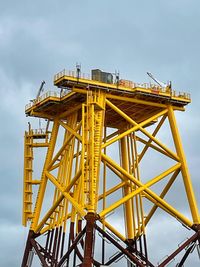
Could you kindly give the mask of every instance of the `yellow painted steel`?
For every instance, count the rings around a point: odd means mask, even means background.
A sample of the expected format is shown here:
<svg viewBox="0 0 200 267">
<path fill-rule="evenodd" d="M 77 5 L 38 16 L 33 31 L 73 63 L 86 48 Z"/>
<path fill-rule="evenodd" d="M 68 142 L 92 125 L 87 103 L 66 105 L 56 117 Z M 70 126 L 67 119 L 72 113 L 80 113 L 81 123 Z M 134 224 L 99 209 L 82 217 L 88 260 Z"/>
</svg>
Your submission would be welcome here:
<svg viewBox="0 0 200 267">
<path fill-rule="evenodd" d="M 160 193 L 160 198 L 162 198 L 162 200 L 167 193 L 171 187 L 174 182 L 180 171 L 180 169 L 176 171 L 175 171 L 170 179 L 162 191 L 161 195 Z M 145 225 L 147 225 L 147 224 L 150 220 L 153 215 L 157 209 L 159 207 L 155 204 L 159 204 L 158 203 L 154 204 L 154 205 L 147 216 L 146 215 L 145 221 Z"/>
<path fill-rule="evenodd" d="M 34 230 L 37 226 L 39 219 L 43 201 L 47 183 L 47 178 L 45 174 L 47 167 L 52 158 L 56 142 L 56 139 L 58 132 L 59 125 L 58 120 L 56 120 L 53 127 L 50 140 L 45 162 L 44 165 L 40 186 L 38 192 L 37 200 L 36 200 L 34 213 L 32 221 L 31 229 Z"/>
<path fill-rule="evenodd" d="M 108 146 L 109 145 L 115 141 L 120 139 L 130 133 L 135 131 L 140 130 L 141 131 L 158 145 L 162 148 L 168 153 L 174 157 L 178 162 L 179 160 L 179 159 L 175 153 L 174 153 L 165 146 L 152 135 L 146 131 L 143 127 L 144 125 L 149 123 L 149 122 L 153 121 L 163 115 L 167 113 L 167 110 L 164 110 L 160 112 L 154 116 L 139 124 L 137 123 L 118 108 L 109 101 L 107 100 L 106 102 L 111 108 L 117 112 L 131 124 L 135 125 L 134 127 L 128 130 L 121 134 L 121 137 L 119 134 L 118 138 L 114 139 L 113 137 L 114 141 L 112 140 L 105 144 L 104 146 Z"/>
<path fill-rule="evenodd" d="M 125 210 L 126 224 L 127 238 L 129 239 L 133 239 L 134 237 L 134 232 L 133 227 L 134 229 L 133 222 L 133 210 L 131 198 L 129 198 L 125 203 Z M 122 168 L 129 172 L 129 166 L 127 148 L 127 141 L 126 137 L 123 137 L 121 140 L 120 145 L 121 143 L 121 152 Z M 127 180 L 123 188 L 124 198 L 125 198 L 131 194 L 131 189 L 129 180 L 128 182 Z M 105 214 L 106 209 L 105 208 L 103 217 L 106 213 Z M 100 216 L 102 216 L 102 215 L 100 212 Z"/>
<path fill-rule="evenodd" d="M 96 214 L 102 224 L 103 231 L 107 229 L 121 240 L 136 239 L 145 233 L 147 224 L 153 219 L 156 209 L 160 209 L 190 228 L 195 224 L 199 224 L 200 218 L 178 129 L 174 114 L 174 110 L 184 111 L 184 106 L 191 101 L 186 94 L 182 96 L 172 95 L 168 92 L 160 92 L 157 96 L 151 88 L 132 88 L 118 87 L 114 84 L 108 85 L 100 82 L 82 79 L 78 82 L 75 76 L 58 75 L 55 81 L 56 85 L 60 86 L 66 81 L 70 91 L 63 95 L 43 96 L 25 109 L 27 115 L 50 119 L 50 129 L 43 133 L 35 132 L 30 129 L 25 133 L 24 144 L 24 182 L 23 205 L 23 218 L 22 222 L 25 227 L 31 221 L 31 229 L 36 233 L 43 234 L 50 230 L 62 227 L 65 233 L 69 231 L 68 226 L 72 221 L 75 225 L 76 234 L 78 231 L 78 224 L 85 216 L 89 212 Z M 172 205 L 168 204 L 164 198 L 174 184 L 175 179 L 178 175 L 182 177 L 193 222 L 185 216 Z M 143 158 L 148 156 L 150 149 L 172 162 L 171 167 L 158 172 L 154 177 L 142 177 L 141 172 Z M 33 161 L 35 150 L 47 148 L 41 179 L 34 177 Z M 169 130 L 173 138 L 176 152 L 156 137 L 168 118 L 170 126 Z M 167 182 L 159 195 L 152 190 L 151 185 L 159 184 L 160 180 Z M 114 211 L 120 223 L 112 222 L 112 214 L 108 220 L 107 215 Z M 147 213 L 144 209 L 145 200 L 151 202 L 153 206 Z M 47 194 L 51 202 L 50 206 L 46 207 L 45 200 Z M 154 131 L 149 131 L 149 126 L 154 126 Z M 32 196 L 35 190 L 37 194 L 36 198 Z M 153 160 L 149 159 L 150 165 Z"/>
<path fill-rule="evenodd" d="M 135 103 L 149 106 L 163 108 L 167 108 L 167 105 L 165 104 L 158 103 L 150 101 L 140 100 L 141 99 L 132 98 L 121 96 L 116 95 L 107 93 L 106 95 L 107 99 L 115 99 L 123 101 L 126 101 L 130 103 Z M 87 90 L 79 89 L 75 87 L 73 88 L 73 92 L 75 92 L 83 94 L 87 94 Z M 176 106 L 174 106 L 175 111 L 176 110 L 183 111 L 185 110 L 184 107 Z"/>
<path fill-rule="evenodd" d="M 104 223 L 107 229 L 108 229 L 120 239 L 123 241 L 126 241 L 126 237 L 122 235 L 119 231 L 117 231 L 115 227 L 114 227 L 109 223 L 106 221 L 104 221 Z"/>
<path fill-rule="evenodd" d="M 169 210 L 169 213 L 173 214 L 175 218 L 177 218 L 181 221 L 186 225 L 190 227 L 193 225 L 192 222 L 174 208 L 149 189 L 149 185 L 144 185 L 125 170 L 117 164 L 111 159 L 107 156 L 102 153 L 102 159 L 105 160 L 124 175 L 135 184 L 140 187 L 136 193 L 135 192 L 131 193 L 133 196 L 143 190 L 149 195 L 157 202 L 161 204 L 165 209 L 165 210 Z M 174 170 L 174 171 L 182 165 L 178 163 L 173 167 L 167 171 L 151 180 L 152 181 L 148 183 L 151 185 L 159 181 L 164 177 L 169 174 Z M 119 206 L 125 202 L 130 198 L 130 195 L 125 198 L 124 199 L 114 203 L 112 207 L 108 208 L 107 210 L 103 210 L 99 215 L 104 216 L 112 210 L 115 209 L 115 206 Z"/>
<path fill-rule="evenodd" d="M 46 147 L 48 147 L 48 133 L 39 131 L 35 132 L 31 129 L 29 124 L 29 131 L 25 132 L 24 141 L 24 180 L 23 187 L 24 185 L 23 192 L 23 204 L 22 223 L 25 227 L 26 226 L 28 221 L 31 221 L 33 218 L 33 212 L 32 208 L 33 200 L 33 185 L 39 185 L 41 181 L 39 180 L 33 179 L 33 148 Z M 44 140 L 44 142 L 36 142 L 33 140 L 38 140 L 39 137 L 39 140 Z"/>
<path fill-rule="evenodd" d="M 126 202 L 134 196 L 145 190 L 162 179 L 166 177 L 166 176 L 180 168 L 181 164 L 177 164 L 153 179 L 147 183 L 148 184 L 143 185 L 136 179 L 130 175 L 128 173 L 126 170 L 118 166 L 112 160 L 112 164 L 111 161 L 109 158 L 102 154 L 103 159 L 104 159 L 114 166 L 120 171 L 129 179 L 135 183 L 139 188 L 130 193 L 130 192 L 124 197 L 118 201 L 116 202 L 111 206 L 104 210 L 99 214 L 101 216 L 99 217 L 104 216 L 109 213 L 117 207 Z"/>
<path fill-rule="evenodd" d="M 149 149 L 149 146 L 153 145 L 150 143 L 152 143 L 152 139 L 150 137 L 147 143 L 146 141 L 146 144 L 139 156 L 138 161 L 140 162 L 143 157 L 147 151 L 148 147 Z M 163 124 L 167 116 L 165 115 L 164 115 L 158 124 L 156 128 L 152 134 L 153 137 L 155 137 L 158 132 Z M 159 148 L 155 146 L 152 148 L 156 149 L 160 152 L 163 153 L 165 153 L 165 151 L 159 150 L 158 149 L 160 149 Z M 141 138 L 139 140 L 140 142 L 143 141 Z M 170 154 L 166 154 L 169 156 L 170 156 Z"/>
<path fill-rule="evenodd" d="M 103 131 L 104 120 L 105 106 L 105 94 L 103 94 L 98 90 L 94 93 L 89 90 L 87 97 L 87 104 L 83 106 L 82 115 L 82 131 L 84 134 L 82 144 L 83 149 L 82 152 L 82 165 L 84 169 L 83 176 L 84 174 L 84 192 L 86 196 L 86 208 L 88 212 L 96 212 L 97 205 L 98 199 L 99 173 L 100 166 L 101 160 L 101 151 Z"/>
<path fill-rule="evenodd" d="M 194 224 L 199 224 L 200 222 L 199 218 L 199 214 L 197 205 L 193 189 L 187 164 L 182 145 L 181 140 L 177 126 L 175 118 L 174 113 L 172 106 L 169 106 L 168 109 L 168 116 L 171 129 L 174 141 L 175 146 L 177 151 L 177 153 L 180 159 L 181 165 L 181 170 L 185 187 L 186 192 L 191 211 L 193 219 Z"/>
<path fill-rule="evenodd" d="M 33 152 L 32 143 L 33 141 L 28 132 L 25 132 L 24 143 L 24 181 L 23 186 L 24 184 L 23 193 L 23 211 L 22 216 L 23 214 L 22 223 L 25 227 L 27 225 L 27 221 L 32 219 L 32 193 L 33 195 L 31 182 L 32 180 L 32 175 L 33 169 L 32 171 Z"/>
<path fill-rule="evenodd" d="M 74 134 L 70 134 L 66 140 L 65 141 L 63 145 L 57 153 L 49 164 L 48 167 L 48 169 L 52 169 L 51 168 L 58 158 L 62 153 L 65 149 L 65 148 L 70 142 L 74 136 L 72 135 Z M 76 128 L 75 130 L 77 131 L 80 127 L 80 123 Z"/>
<path fill-rule="evenodd" d="M 136 205 L 137 219 L 137 229 L 136 229 L 135 230 L 135 235 L 140 236 L 141 234 L 145 234 L 145 230 L 144 217 L 145 216 L 143 207 L 142 192 L 138 194 L 137 194 L 135 198 Z M 136 178 L 140 181 L 141 179 L 140 177 L 139 162 L 138 152 L 136 140 L 136 135 L 134 134 L 130 137 L 132 137 L 133 141 L 131 144 L 132 157 L 134 158 L 134 162 L 132 163 L 133 167 L 133 173 Z M 136 191 L 136 186 L 134 186 L 135 188 Z M 135 224 L 136 226 L 136 222 L 135 221 Z M 135 229 L 136 227 L 135 225 Z M 134 202 L 134 199 L 133 200 Z"/>
<path fill-rule="evenodd" d="M 124 186 L 125 186 L 126 183 L 124 182 L 122 182 L 117 185 L 106 191 L 104 189 L 104 193 L 100 195 L 99 196 L 98 200 L 104 199 L 103 200 L 107 197 L 105 196 L 108 196 L 113 193 L 120 189 Z M 105 161 L 104 165 L 106 163 Z"/>
</svg>

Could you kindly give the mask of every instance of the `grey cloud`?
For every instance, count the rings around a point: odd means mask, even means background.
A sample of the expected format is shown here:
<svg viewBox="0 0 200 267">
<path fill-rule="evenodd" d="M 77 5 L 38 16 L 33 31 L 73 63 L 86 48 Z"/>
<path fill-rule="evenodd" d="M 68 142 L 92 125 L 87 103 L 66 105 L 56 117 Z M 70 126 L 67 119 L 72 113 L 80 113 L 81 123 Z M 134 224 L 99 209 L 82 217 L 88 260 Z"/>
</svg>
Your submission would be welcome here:
<svg viewBox="0 0 200 267">
<path fill-rule="evenodd" d="M 20 225 L 21 217 L 21 210 L 23 163 L 23 133 L 27 123 L 24 113 L 24 106 L 30 99 L 34 97 L 41 80 L 46 79 L 47 87 L 51 88 L 53 75 L 64 68 L 72 69 L 76 62 L 81 62 L 83 71 L 88 72 L 92 68 L 101 68 L 109 71 L 120 70 L 120 76 L 135 81 L 147 81 L 146 71 L 150 71 L 162 81 L 172 80 L 174 88 L 181 91 L 189 91 L 193 97 L 192 104 L 186 108 L 186 113 L 179 113 L 177 117 L 194 185 L 199 203 L 200 199 L 200 192 L 198 172 L 199 158 L 199 149 L 198 138 L 200 133 L 199 120 L 199 99 L 200 95 L 199 84 L 200 55 L 198 50 L 200 45 L 199 28 L 199 16 L 200 4 L 198 0 L 186 1 L 135 1 L 128 0 L 117 3 L 113 0 L 94 1 L 90 0 L 84 1 L 29 1 L 14 2 L 9 0 L 0 2 L 0 88 L 1 102 L 0 111 L 1 129 L 0 133 L 1 145 L 1 168 L 0 172 L 2 181 L 0 192 L 1 210 L 0 227 L 3 246 L 1 256 L 1 266 L 19 266 L 24 246 L 24 241 L 22 241 L 23 229 Z M 161 230 L 155 234 L 160 216 L 158 212 L 158 220 L 149 232 L 149 239 L 154 235 L 162 235 Z M 190 266 L 199 266 L 194 253 L 189 262 Z M 176 240 L 182 237 L 176 233 L 172 225 L 169 229 Z M 182 198 L 178 202 L 178 208 L 183 208 Z M 158 236 L 158 244 L 162 245 Z M 157 256 L 161 256 L 158 251 Z"/>
</svg>

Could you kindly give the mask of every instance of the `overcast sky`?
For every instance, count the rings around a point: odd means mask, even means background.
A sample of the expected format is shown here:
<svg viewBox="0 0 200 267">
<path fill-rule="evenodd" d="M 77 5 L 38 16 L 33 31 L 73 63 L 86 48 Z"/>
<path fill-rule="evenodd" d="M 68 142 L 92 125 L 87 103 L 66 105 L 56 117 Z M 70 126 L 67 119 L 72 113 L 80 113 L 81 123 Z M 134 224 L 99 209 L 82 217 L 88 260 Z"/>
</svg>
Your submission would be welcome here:
<svg viewBox="0 0 200 267">
<path fill-rule="evenodd" d="M 192 103 L 187 107 L 186 112 L 177 115 L 190 170 L 198 201 L 200 203 L 199 167 L 200 161 L 199 151 L 200 121 L 199 115 L 200 91 L 199 73 L 200 69 L 200 25 L 199 21 L 200 13 L 200 0 L 194 0 L 139 0 L 126 0 L 122 1 L 106 0 L 97 1 L 93 0 L 78 0 L 74 1 L 64 0 L 45 0 L 41 1 L 37 0 L 6 1 L 0 0 L 0 97 L 1 101 L 0 110 L 1 129 L 0 133 L 1 143 L 1 162 L 0 173 L 1 177 L 0 200 L 0 267 L 20 267 L 27 231 L 21 225 L 23 163 L 23 137 L 27 119 L 24 114 L 24 107 L 36 94 L 41 80 L 46 80 L 48 88 L 53 88 L 53 75 L 64 68 L 69 69 L 74 68 L 76 62 L 81 62 L 83 71 L 88 72 L 94 67 L 113 72 L 119 70 L 120 76 L 138 82 L 148 82 L 146 72 L 151 71 L 160 81 L 172 80 L 174 88 L 178 91 L 186 91 L 192 94 Z M 200 266 L 194 254 L 190 259 L 190 266 Z M 157 228 L 153 225 L 151 234 Z"/>
</svg>

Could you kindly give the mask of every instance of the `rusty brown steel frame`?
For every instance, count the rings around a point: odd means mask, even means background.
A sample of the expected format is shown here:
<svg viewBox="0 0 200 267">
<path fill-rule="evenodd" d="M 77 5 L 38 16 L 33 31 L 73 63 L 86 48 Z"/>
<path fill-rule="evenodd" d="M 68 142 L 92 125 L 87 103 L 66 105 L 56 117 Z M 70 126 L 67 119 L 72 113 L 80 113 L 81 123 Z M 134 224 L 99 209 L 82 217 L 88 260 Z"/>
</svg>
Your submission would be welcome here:
<svg viewBox="0 0 200 267">
<path fill-rule="evenodd" d="M 99 267 L 102 265 L 109 266 L 116 261 L 125 256 L 131 264 L 130 266 L 145 267 L 155 267 L 148 259 L 147 254 L 145 235 L 143 235 L 144 240 L 143 253 L 142 250 L 142 241 L 140 240 L 140 248 L 137 250 L 137 245 L 135 240 L 126 240 L 123 245 L 119 244 L 115 237 L 107 232 L 97 225 L 96 220 L 98 219 L 96 215 L 89 212 L 86 216 L 86 225 L 83 229 L 79 228 L 79 232 L 74 238 L 74 226 L 71 222 L 69 243 L 67 251 L 63 254 L 63 239 L 61 243 L 61 234 L 62 228 L 55 231 L 48 232 L 46 240 L 46 246 L 43 248 L 36 240 L 39 235 L 37 235 L 31 230 L 30 230 L 27 241 L 23 259 L 21 267 L 29 267 L 28 260 L 31 251 L 34 251 L 37 255 L 43 267 L 61 267 L 63 266 L 70 267 L 70 255 L 74 252 L 73 266 L 76 266 L 76 261 L 75 257 L 78 257 L 81 262 L 80 267 L 90 267 L 94 266 Z M 180 262 L 175 266 L 182 267 L 189 255 L 196 245 L 200 245 L 200 231 L 198 225 L 194 230 L 197 232 L 193 235 L 182 244 L 170 255 L 162 262 L 157 265 L 157 267 L 164 267 L 168 264 L 180 253 L 185 249 L 185 253 Z M 115 246 L 118 250 L 116 254 L 106 262 L 100 262 L 94 259 L 94 247 L 95 231 L 102 235 L 103 239 L 108 241 Z M 81 243 L 82 248 L 84 248 L 84 255 L 81 254 L 78 248 L 78 243 Z M 60 245 L 62 250 L 60 260 L 58 257 L 58 253 Z"/>
</svg>

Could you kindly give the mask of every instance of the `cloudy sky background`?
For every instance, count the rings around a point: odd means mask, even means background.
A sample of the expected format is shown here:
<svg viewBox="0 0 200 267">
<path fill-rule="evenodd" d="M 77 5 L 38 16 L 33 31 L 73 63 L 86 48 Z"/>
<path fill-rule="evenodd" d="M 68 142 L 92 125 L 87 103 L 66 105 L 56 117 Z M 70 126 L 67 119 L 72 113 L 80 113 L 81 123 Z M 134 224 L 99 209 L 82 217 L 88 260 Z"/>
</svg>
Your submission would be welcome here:
<svg viewBox="0 0 200 267">
<path fill-rule="evenodd" d="M 34 98 L 40 83 L 44 79 L 47 83 L 47 87 L 52 88 L 53 75 L 64 68 L 69 69 L 74 68 L 76 62 L 81 62 L 83 71 L 88 72 L 93 68 L 98 68 L 108 71 L 119 70 L 122 77 L 138 82 L 148 82 L 146 71 L 154 73 L 157 78 L 163 81 L 172 80 L 174 88 L 178 91 L 186 91 L 192 94 L 192 103 L 187 107 L 187 111 L 177 115 L 184 146 L 197 198 L 200 204 L 199 167 L 200 160 L 199 149 L 200 121 L 199 117 L 200 89 L 199 73 L 200 67 L 200 25 L 199 21 L 200 13 L 200 2 L 196 0 L 173 0 L 168 1 L 158 0 L 151 1 L 143 0 L 138 1 L 132 0 L 117 1 L 111 0 L 93 1 L 95 0 L 75 1 L 63 0 L 55 1 L 21 0 L 23 1 L 0 0 L 0 97 L 1 101 L 0 110 L 1 129 L 0 133 L 1 149 L 1 162 L 0 173 L 1 177 L 0 200 L 0 266 L 4 267 L 9 266 L 16 267 L 20 266 L 27 231 L 21 226 L 23 157 L 23 136 L 27 123 L 27 119 L 24 114 L 24 107 L 30 99 Z M 195 267 L 199 264 L 195 256 L 191 256 L 190 265 Z M 152 229 L 152 235 L 156 230 L 156 223 Z"/>
</svg>

